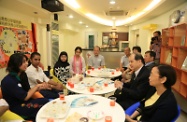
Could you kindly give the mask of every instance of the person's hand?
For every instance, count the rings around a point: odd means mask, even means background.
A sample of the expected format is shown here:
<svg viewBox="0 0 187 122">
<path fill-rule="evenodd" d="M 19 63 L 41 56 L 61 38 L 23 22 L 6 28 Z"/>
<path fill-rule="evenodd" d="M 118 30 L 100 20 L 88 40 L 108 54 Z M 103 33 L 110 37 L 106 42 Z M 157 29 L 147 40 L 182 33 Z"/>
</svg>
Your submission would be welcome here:
<svg viewBox="0 0 187 122">
<path fill-rule="evenodd" d="M 56 85 L 56 90 L 62 91 L 63 89 L 63 84 L 58 83 L 57 87 Z"/>
<path fill-rule="evenodd" d="M 46 89 L 45 85 L 43 84 L 37 84 L 36 86 L 38 91 L 45 89 Z"/>
<path fill-rule="evenodd" d="M 120 68 L 120 71 L 123 72 L 124 72 L 124 68 Z"/>
<path fill-rule="evenodd" d="M 118 89 L 122 89 L 123 87 L 123 83 L 120 81 L 116 80 L 114 83 L 114 86 Z"/>
<path fill-rule="evenodd" d="M 125 117 L 125 121 L 130 122 L 137 122 L 137 121 L 132 119 L 129 115 L 126 114 Z"/>
</svg>

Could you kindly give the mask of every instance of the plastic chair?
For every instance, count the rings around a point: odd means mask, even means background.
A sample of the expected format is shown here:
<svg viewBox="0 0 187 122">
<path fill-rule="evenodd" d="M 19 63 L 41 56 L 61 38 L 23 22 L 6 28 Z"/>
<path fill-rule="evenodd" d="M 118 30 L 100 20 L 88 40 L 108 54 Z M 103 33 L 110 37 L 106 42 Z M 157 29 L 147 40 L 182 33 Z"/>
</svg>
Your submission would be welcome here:
<svg viewBox="0 0 187 122">
<path fill-rule="evenodd" d="M 13 120 L 25 120 L 20 116 L 18 115 L 13 112 L 12 112 L 9 110 L 8 110 L 1 116 L 0 117 L 0 121 L 4 121 Z M 0 88 L 0 99 L 4 98 L 3 97 L 1 87 Z"/>
<path fill-rule="evenodd" d="M 65 85 L 53 74 L 53 68 L 51 68 L 50 71 L 50 75 L 52 78 L 52 80 L 58 83 L 63 84 L 63 89 L 64 93 L 68 94 L 67 93 L 67 89 Z"/>
<path fill-rule="evenodd" d="M 135 110 L 139 107 L 140 103 L 141 102 L 136 102 L 138 103 L 135 103 L 125 110 L 125 114 L 129 115 L 129 116 L 133 114 Z"/>
<path fill-rule="evenodd" d="M 53 73 L 53 69 L 51 67 L 50 72 L 50 76 L 52 76 L 52 80 L 58 83 L 62 83 Z"/>
<path fill-rule="evenodd" d="M 170 122 L 175 122 L 178 118 L 181 112 L 181 109 L 179 105 L 178 106 L 178 112 L 177 116 Z"/>
</svg>

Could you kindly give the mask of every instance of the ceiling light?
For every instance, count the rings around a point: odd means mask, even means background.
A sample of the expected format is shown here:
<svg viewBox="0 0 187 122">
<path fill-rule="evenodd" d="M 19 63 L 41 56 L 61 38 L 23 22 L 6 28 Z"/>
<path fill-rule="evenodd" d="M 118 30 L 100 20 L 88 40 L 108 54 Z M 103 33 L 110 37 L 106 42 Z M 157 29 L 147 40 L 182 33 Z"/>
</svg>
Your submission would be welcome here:
<svg viewBox="0 0 187 122">
<path fill-rule="evenodd" d="M 86 15 L 86 16 L 97 22 L 105 25 L 112 26 L 113 25 L 113 21 L 111 21 L 100 18 L 99 17 L 94 15 L 95 14 L 88 13 L 84 15 Z"/>
<path fill-rule="evenodd" d="M 115 4 L 115 0 L 110 0 L 110 4 Z"/>
<path fill-rule="evenodd" d="M 64 1 L 72 7 L 76 9 L 79 9 L 80 7 L 80 6 L 77 2 L 76 0 L 66 0 Z"/>
<path fill-rule="evenodd" d="M 82 24 L 84 22 L 80 21 L 79 20 L 79 24 Z"/>
<path fill-rule="evenodd" d="M 72 18 L 73 18 L 73 15 L 70 15 L 67 17 Z"/>
<path fill-rule="evenodd" d="M 88 25 L 85 26 L 88 27 Z"/>
<path fill-rule="evenodd" d="M 158 4 L 161 0 L 153 0 L 144 10 L 144 11 L 148 11 Z"/>
<path fill-rule="evenodd" d="M 137 14 L 128 18 L 124 20 L 118 21 L 116 21 L 116 26 L 119 26 L 124 24 L 127 23 L 131 22 L 144 14 L 146 12 L 141 12 Z"/>
</svg>

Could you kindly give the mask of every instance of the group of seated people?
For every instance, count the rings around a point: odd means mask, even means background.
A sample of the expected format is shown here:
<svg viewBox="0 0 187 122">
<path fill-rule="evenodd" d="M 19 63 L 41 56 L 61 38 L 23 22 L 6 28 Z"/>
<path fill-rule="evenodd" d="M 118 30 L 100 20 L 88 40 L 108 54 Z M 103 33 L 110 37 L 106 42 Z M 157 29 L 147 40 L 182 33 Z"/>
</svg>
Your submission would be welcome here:
<svg viewBox="0 0 187 122">
<path fill-rule="evenodd" d="M 146 121 L 151 122 L 168 122 L 172 120 L 177 114 L 177 103 L 170 87 L 175 84 L 176 80 L 176 72 L 171 66 L 167 65 L 155 65 L 154 60 L 156 55 L 154 51 L 147 51 L 144 56 L 144 59 L 141 53 L 141 48 L 138 46 L 134 46 L 132 55 L 130 52 L 130 48 L 126 47 L 124 50 L 125 55 L 121 59 L 120 64 L 120 68 L 122 72 L 122 76 L 119 80 L 115 80 L 114 84 L 117 89 L 114 93 L 114 95 L 117 99 L 117 101 L 123 108 L 125 110 L 132 105 L 137 102 L 141 103 L 138 109 L 131 115 L 126 115 L 126 120 L 130 122 Z M 19 115 L 26 120 L 30 120 L 34 121 L 37 113 L 39 109 L 51 99 L 54 99 L 58 97 L 58 92 L 63 90 L 63 85 L 65 85 L 70 77 L 77 74 L 84 74 L 86 69 L 86 64 L 84 59 L 81 55 L 83 49 L 79 46 L 75 48 L 75 55 L 70 58 L 70 62 L 68 62 L 68 54 L 64 51 L 60 53 L 58 60 L 54 66 L 54 74 L 62 83 L 55 82 L 47 77 L 39 66 L 41 55 L 37 52 L 33 52 L 30 57 L 30 64 L 28 67 L 28 58 L 24 54 L 18 53 L 11 55 L 6 69 L 8 73 L 1 82 L 1 87 L 3 98 L 5 100 L 0 100 L 0 117 L 8 108 L 3 106 L 8 106 L 11 111 Z M 99 69 L 99 67 L 104 68 L 105 64 L 105 61 L 103 56 L 99 54 L 100 49 L 97 45 L 93 50 L 93 54 L 89 59 L 88 64 L 88 68 L 94 67 Z M 33 95 L 37 92 L 41 94 L 41 96 L 33 99 Z M 166 117 L 165 113 L 170 113 Z M 127 79 L 127 73 L 130 76 Z M 6 100 L 7 104 L 3 104 Z"/>
</svg>

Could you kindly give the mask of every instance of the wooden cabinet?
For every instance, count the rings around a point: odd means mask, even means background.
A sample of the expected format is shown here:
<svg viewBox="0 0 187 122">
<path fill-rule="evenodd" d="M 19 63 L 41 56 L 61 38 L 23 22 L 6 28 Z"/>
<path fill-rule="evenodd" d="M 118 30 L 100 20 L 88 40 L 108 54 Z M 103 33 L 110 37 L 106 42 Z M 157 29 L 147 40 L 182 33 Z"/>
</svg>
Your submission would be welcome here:
<svg viewBox="0 0 187 122">
<path fill-rule="evenodd" d="M 121 41 L 128 41 L 128 32 L 104 32 L 102 33 L 103 39 L 104 37 L 106 38 L 104 39 L 103 40 L 102 43 L 104 45 L 106 45 L 118 47 L 118 42 Z"/>
<path fill-rule="evenodd" d="M 181 70 L 184 60 L 186 59 L 187 55 L 187 24 L 184 23 L 184 24 L 177 25 L 172 27 L 163 29 L 162 32 L 162 38 L 161 55 L 160 62 L 166 64 L 168 64 L 174 67 L 176 71 L 177 75 L 177 81 L 175 85 L 174 84 L 173 89 L 185 98 L 187 99 L 187 69 L 186 70 L 182 69 Z M 186 61 L 186 66 L 187 66 L 187 62 Z"/>
</svg>

